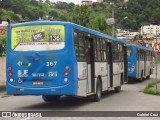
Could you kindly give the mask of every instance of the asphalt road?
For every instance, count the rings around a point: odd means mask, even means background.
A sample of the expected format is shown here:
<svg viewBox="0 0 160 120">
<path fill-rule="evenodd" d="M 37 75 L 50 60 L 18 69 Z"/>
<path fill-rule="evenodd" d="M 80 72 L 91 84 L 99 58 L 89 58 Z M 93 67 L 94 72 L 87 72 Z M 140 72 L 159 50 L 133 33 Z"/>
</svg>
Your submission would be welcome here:
<svg viewBox="0 0 160 120">
<path fill-rule="evenodd" d="M 122 91 L 119 93 L 113 93 L 103 94 L 102 98 L 100 102 L 94 102 L 90 99 L 83 98 L 67 97 L 63 97 L 61 101 L 57 103 L 46 103 L 42 100 L 41 96 L 9 96 L 1 98 L 0 99 L 0 111 L 156 111 L 160 111 L 160 96 L 151 95 L 145 94 L 142 92 L 146 85 L 150 82 L 156 81 L 156 77 L 155 73 L 154 73 L 149 80 L 144 80 L 143 82 L 139 83 L 140 82 L 135 82 L 128 84 L 124 84 L 122 87 Z M 151 116 L 150 118 L 129 118 L 132 120 L 151 120 Z M 125 120 L 126 118 L 119 117 L 115 118 L 119 120 L 121 119 Z M 158 79 L 160 79 L 160 71 L 158 71 Z M 107 120 L 113 119 L 114 120 L 111 116 L 111 118 L 108 117 Z M 160 70 L 160 65 L 158 65 L 158 70 Z M 53 119 L 63 119 L 58 117 Z M 66 117 L 65 119 L 70 119 L 70 117 Z M 157 120 L 160 118 L 153 118 L 153 119 Z M 76 118 L 76 119 L 77 120 L 82 118 Z M 23 119 L 26 120 L 26 118 Z M 84 114 L 83 112 L 81 113 Z M 97 118 L 92 118 L 95 119 Z M 105 118 L 100 118 L 103 119 Z"/>
</svg>

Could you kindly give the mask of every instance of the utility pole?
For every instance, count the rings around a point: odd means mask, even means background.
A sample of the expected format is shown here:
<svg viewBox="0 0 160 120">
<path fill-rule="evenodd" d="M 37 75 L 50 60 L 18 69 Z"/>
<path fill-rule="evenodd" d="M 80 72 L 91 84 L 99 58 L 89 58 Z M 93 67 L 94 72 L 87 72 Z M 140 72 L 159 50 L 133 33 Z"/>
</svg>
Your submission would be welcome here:
<svg viewBox="0 0 160 120">
<path fill-rule="evenodd" d="M 157 58 L 158 52 L 156 51 L 155 59 L 156 69 L 156 90 L 157 88 Z M 157 29 L 156 31 L 156 45 L 157 43 Z"/>
<path fill-rule="evenodd" d="M 112 36 L 115 36 L 115 21 L 112 25 Z M 114 6 L 113 4 L 112 11 L 112 17 L 114 20 Z"/>
</svg>

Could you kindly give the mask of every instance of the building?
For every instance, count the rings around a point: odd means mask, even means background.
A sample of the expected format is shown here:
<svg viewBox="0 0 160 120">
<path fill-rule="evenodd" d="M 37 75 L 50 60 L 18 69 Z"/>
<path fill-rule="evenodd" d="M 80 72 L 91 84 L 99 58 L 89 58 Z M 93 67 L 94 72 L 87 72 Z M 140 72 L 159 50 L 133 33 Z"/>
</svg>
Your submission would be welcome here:
<svg viewBox="0 0 160 120">
<path fill-rule="evenodd" d="M 141 35 L 149 34 L 153 34 L 155 36 L 160 34 L 160 25 L 144 25 L 146 26 L 141 26 L 140 31 Z"/>
<path fill-rule="evenodd" d="M 87 5 L 91 7 L 93 3 L 93 1 L 91 0 L 82 0 L 82 4 Z"/>
<path fill-rule="evenodd" d="M 139 35 L 139 32 L 130 32 L 128 29 L 128 31 L 120 29 L 117 29 L 117 33 L 116 36 L 121 39 L 127 40 L 131 40 L 132 39 L 137 35 Z"/>
<path fill-rule="evenodd" d="M 146 26 L 141 26 L 140 30 L 140 34 L 142 35 L 144 40 L 153 40 L 152 43 L 152 44 L 157 43 L 159 43 L 160 45 L 160 25 L 144 25 Z"/>
</svg>

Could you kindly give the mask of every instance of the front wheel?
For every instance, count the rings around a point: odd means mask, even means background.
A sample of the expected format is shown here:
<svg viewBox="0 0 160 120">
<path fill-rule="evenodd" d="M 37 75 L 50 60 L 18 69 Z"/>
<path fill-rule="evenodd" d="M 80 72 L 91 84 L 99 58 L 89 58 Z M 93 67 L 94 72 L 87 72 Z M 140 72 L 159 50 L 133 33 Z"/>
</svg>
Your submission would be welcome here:
<svg viewBox="0 0 160 120">
<path fill-rule="evenodd" d="M 96 88 L 96 94 L 94 96 L 94 101 L 100 101 L 102 93 L 102 85 L 100 80 L 98 78 Z"/>
<path fill-rule="evenodd" d="M 56 96 L 48 95 L 43 95 L 42 98 L 45 102 L 56 102 L 60 100 L 60 96 Z"/>
</svg>

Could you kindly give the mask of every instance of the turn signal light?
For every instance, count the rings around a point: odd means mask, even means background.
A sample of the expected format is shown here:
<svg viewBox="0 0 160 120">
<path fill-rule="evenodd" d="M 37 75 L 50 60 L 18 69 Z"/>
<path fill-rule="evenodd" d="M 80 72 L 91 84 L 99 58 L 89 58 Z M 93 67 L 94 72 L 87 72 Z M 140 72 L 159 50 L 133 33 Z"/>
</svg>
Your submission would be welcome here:
<svg viewBox="0 0 160 120">
<path fill-rule="evenodd" d="M 69 70 L 69 66 L 66 66 L 65 69 L 67 72 Z"/>
<path fill-rule="evenodd" d="M 13 69 L 10 67 L 8 67 L 8 71 L 11 71 Z"/>
</svg>

